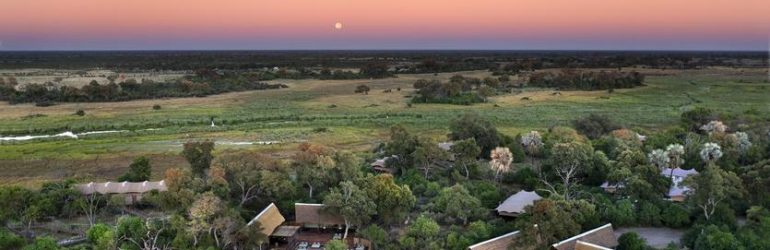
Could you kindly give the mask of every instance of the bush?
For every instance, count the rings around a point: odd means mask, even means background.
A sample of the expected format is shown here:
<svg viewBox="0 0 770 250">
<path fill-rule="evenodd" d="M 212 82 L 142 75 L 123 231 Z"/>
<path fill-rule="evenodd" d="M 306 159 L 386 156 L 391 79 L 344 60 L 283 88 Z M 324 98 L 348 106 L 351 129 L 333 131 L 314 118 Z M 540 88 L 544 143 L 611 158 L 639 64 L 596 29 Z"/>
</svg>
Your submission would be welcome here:
<svg viewBox="0 0 770 250">
<path fill-rule="evenodd" d="M 521 168 L 512 175 L 512 182 L 521 185 L 523 189 L 528 190 L 534 190 L 539 183 L 539 179 L 535 171 L 531 167 L 527 166 Z"/>
<path fill-rule="evenodd" d="M 661 219 L 663 224 L 667 227 L 678 228 L 682 228 L 688 226 L 690 223 L 690 217 L 689 213 L 686 209 L 679 205 L 672 203 L 664 209 L 661 215 Z"/>
<path fill-rule="evenodd" d="M 22 247 L 25 243 L 24 239 L 14 234 L 9 231 L 4 229 L 0 229 L 0 249 L 18 249 Z"/>
<path fill-rule="evenodd" d="M 160 110 L 161 109 L 161 105 L 156 104 L 152 106 L 153 110 Z"/>
<path fill-rule="evenodd" d="M 646 201 L 642 201 L 639 208 L 638 217 L 638 223 L 645 226 L 660 226 L 661 222 L 660 209 L 652 203 Z"/>
<path fill-rule="evenodd" d="M 646 243 L 645 239 L 641 238 L 637 233 L 633 232 L 628 232 L 621 235 L 618 239 L 618 243 L 617 250 L 646 250 Z"/>
<path fill-rule="evenodd" d="M 81 109 L 79 111 L 78 109 L 75 113 L 75 115 L 79 116 L 83 116 L 85 115 L 85 111 Z"/>
</svg>

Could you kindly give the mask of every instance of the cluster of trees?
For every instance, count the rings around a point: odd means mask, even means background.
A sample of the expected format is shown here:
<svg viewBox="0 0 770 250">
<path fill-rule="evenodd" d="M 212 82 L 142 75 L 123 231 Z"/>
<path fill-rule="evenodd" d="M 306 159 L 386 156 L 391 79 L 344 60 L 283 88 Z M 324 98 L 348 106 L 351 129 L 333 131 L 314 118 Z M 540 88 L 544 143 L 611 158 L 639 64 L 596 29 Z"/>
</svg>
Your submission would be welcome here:
<svg viewBox="0 0 770 250">
<path fill-rule="evenodd" d="M 465 77 L 461 75 L 454 75 L 449 82 L 442 82 L 438 80 L 429 80 L 421 79 L 416 81 L 413 85 L 417 91 L 416 95 L 412 100 L 413 103 L 443 103 L 465 105 L 476 103 L 486 102 L 488 97 L 496 94 L 499 92 L 508 92 L 512 86 L 507 76 L 493 77 L 487 77 L 482 79 L 471 77 Z"/>
<path fill-rule="evenodd" d="M 156 82 L 143 79 L 141 83 L 132 78 L 119 83 L 98 84 L 95 80 L 80 88 L 65 86 L 57 87 L 54 83 L 40 84 L 25 84 L 22 89 L 18 90 L 12 85 L 0 85 L 0 100 L 12 103 L 22 103 L 33 102 L 40 106 L 47 106 L 59 102 L 96 102 L 123 101 L 137 99 L 151 99 L 169 97 L 199 97 L 228 92 L 253 90 L 287 88 L 282 84 L 270 84 L 258 81 L 257 76 L 244 74 L 240 75 L 220 75 L 216 72 L 211 70 L 198 70 L 194 76 L 190 76 L 183 79 L 167 82 Z"/>
<path fill-rule="evenodd" d="M 613 71 L 609 72 L 604 71 L 596 72 L 588 71 L 564 70 L 559 73 L 541 72 L 531 74 L 527 84 L 533 87 L 558 88 L 564 90 L 608 90 L 624 88 L 631 88 L 643 85 L 644 80 L 644 76 L 636 71 L 626 72 Z"/>
</svg>

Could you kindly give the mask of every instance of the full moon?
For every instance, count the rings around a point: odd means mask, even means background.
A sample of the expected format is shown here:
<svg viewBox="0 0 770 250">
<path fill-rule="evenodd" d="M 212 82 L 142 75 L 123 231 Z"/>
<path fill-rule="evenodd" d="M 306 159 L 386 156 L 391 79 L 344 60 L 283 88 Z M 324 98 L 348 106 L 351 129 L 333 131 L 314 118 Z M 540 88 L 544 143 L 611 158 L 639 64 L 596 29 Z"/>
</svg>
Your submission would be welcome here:
<svg viewBox="0 0 770 250">
<path fill-rule="evenodd" d="M 341 30 L 342 28 L 343 27 L 341 22 L 337 22 L 336 24 L 335 22 L 334 28 L 337 30 Z"/>
</svg>

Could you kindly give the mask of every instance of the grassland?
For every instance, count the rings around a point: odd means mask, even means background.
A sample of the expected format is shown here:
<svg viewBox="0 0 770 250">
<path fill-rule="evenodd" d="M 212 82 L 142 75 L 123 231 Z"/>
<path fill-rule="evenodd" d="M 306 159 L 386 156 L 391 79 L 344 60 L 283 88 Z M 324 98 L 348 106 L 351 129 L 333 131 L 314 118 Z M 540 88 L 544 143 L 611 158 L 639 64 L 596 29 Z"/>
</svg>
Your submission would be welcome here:
<svg viewBox="0 0 770 250">
<path fill-rule="evenodd" d="M 554 90 L 525 88 L 521 93 L 500 95 L 490 99 L 489 103 L 466 106 L 427 104 L 407 105 L 413 90 L 411 86 L 416 79 L 427 78 L 448 79 L 453 73 L 418 75 L 400 75 L 396 78 L 369 80 L 278 80 L 274 82 L 290 85 L 287 89 L 241 92 L 198 98 L 184 98 L 105 103 L 62 104 L 50 107 L 36 107 L 30 104 L 16 105 L 0 104 L 0 134 L 54 134 L 65 131 L 133 130 L 129 132 L 86 136 L 79 139 L 50 139 L 22 142 L 4 142 L 0 147 L 0 181 L 6 184 L 12 183 L 34 185 L 44 180 L 83 176 L 98 179 L 112 179 L 123 172 L 131 158 L 140 155 L 151 155 L 158 176 L 163 169 L 185 163 L 178 155 L 183 141 L 198 139 L 215 139 L 219 144 L 217 150 L 248 150 L 285 156 L 301 142 L 310 141 L 353 150 L 366 150 L 385 139 L 390 125 L 401 124 L 438 138 L 446 134 L 449 121 L 465 112 L 476 112 L 492 120 L 503 133 L 510 134 L 557 125 L 567 125 L 572 119 L 592 113 L 605 114 L 627 126 L 643 130 L 655 130 L 675 125 L 681 112 L 696 106 L 708 107 L 721 111 L 739 112 L 754 110 L 766 115 L 770 113 L 770 87 L 767 70 L 748 69 L 710 68 L 701 70 L 665 71 L 636 69 L 648 74 L 644 87 L 620 90 L 610 93 L 603 91 L 564 91 L 556 95 Z M 373 90 L 367 95 L 353 93 L 355 86 L 364 83 Z M 273 145 L 241 145 L 237 142 L 278 141 Z M 479 77 L 487 76 L 489 72 L 476 71 L 459 73 Z M 72 114 L 82 108 L 87 114 L 81 117 Z M 151 109 L 156 104 L 162 106 L 160 110 Z M 319 132 L 317 128 L 327 128 L 327 132 Z M 216 127 L 209 125 L 213 116 Z M 392 93 L 383 93 L 384 89 L 392 89 Z"/>
</svg>

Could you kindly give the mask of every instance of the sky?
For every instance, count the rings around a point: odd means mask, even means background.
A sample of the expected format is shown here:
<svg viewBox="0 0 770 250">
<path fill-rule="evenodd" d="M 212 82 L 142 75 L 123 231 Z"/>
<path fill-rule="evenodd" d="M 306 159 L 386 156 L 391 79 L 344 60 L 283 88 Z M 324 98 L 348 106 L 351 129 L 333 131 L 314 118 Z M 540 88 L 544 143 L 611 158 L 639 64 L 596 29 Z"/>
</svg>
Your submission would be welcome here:
<svg viewBox="0 0 770 250">
<path fill-rule="evenodd" d="M 0 0 L 0 50 L 237 50 L 400 49 L 597 50 L 768 50 L 770 42 L 770 1 L 766 0 L 215 0 Z M 334 28 L 337 22 L 343 24 L 341 29 Z"/>
</svg>

